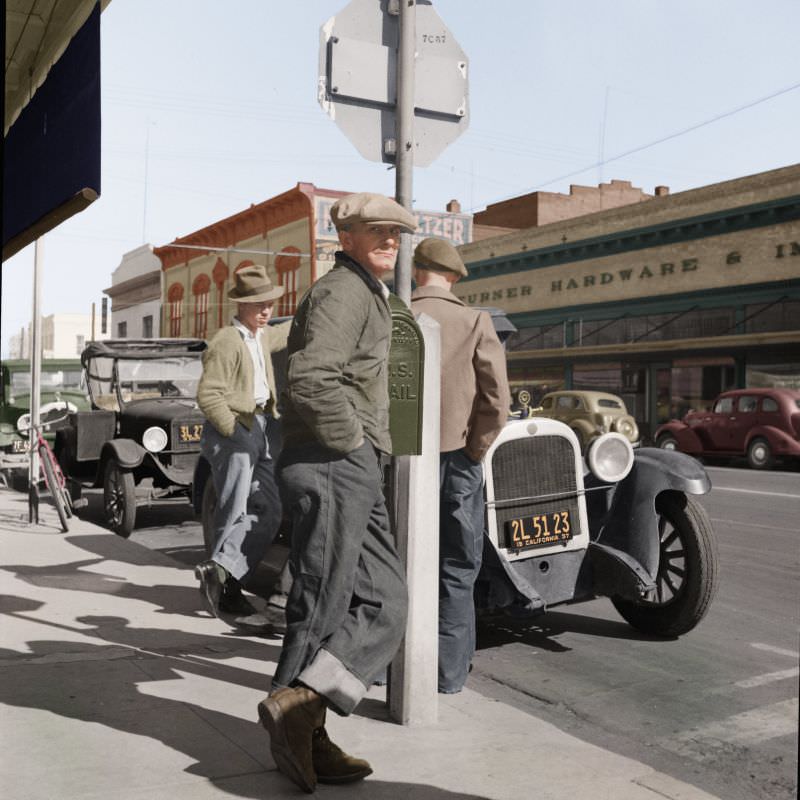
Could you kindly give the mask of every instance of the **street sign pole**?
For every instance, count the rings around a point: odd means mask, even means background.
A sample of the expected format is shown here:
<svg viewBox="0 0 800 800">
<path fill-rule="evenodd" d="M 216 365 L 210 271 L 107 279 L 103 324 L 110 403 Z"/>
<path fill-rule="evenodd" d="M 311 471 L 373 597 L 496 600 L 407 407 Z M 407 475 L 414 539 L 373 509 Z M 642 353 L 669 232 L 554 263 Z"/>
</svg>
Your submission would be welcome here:
<svg viewBox="0 0 800 800">
<path fill-rule="evenodd" d="M 413 167 L 427 167 L 468 125 L 467 57 L 428 0 L 351 0 L 338 15 L 327 20 L 320 29 L 318 96 L 320 104 L 366 159 L 393 164 L 396 170 L 395 199 L 413 214 Z M 398 551 L 403 554 L 409 591 L 408 619 L 404 641 L 390 668 L 388 698 L 391 717 L 405 725 L 430 725 L 437 720 L 438 574 L 439 422 L 440 343 L 438 323 L 422 314 L 419 321 L 425 344 L 422 455 L 395 457 L 393 466 L 394 514 Z M 412 234 L 401 235 L 393 289 L 404 303 L 411 303 Z"/>
<path fill-rule="evenodd" d="M 30 344 L 30 357 L 31 379 L 29 444 L 30 448 L 29 471 L 29 522 L 38 523 L 38 491 L 39 459 L 35 426 L 39 425 L 40 405 L 40 392 L 42 340 L 41 308 L 44 237 L 40 236 L 34 242 L 33 305 Z"/>
<path fill-rule="evenodd" d="M 413 214 L 414 124 L 414 97 L 416 18 L 416 0 L 400 0 L 399 5 L 399 37 L 397 83 L 397 111 L 396 172 L 396 201 Z M 411 292 L 412 234 L 402 233 L 395 274 L 395 291 L 404 303 L 409 304 Z"/>
</svg>

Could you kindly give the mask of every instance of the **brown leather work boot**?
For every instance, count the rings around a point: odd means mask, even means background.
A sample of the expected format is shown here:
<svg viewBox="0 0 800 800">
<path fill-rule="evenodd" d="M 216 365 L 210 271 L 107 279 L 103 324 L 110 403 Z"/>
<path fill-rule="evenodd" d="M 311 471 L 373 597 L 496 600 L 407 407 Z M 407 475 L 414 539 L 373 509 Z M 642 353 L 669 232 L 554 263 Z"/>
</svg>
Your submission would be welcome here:
<svg viewBox="0 0 800 800">
<path fill-rule="evenodd" d="M 279 770 L 306 792 L 311 793 L 316 789 L 317 779 L 312 759 L 312 738 L 314 731 L 324 723 L 325 706 L 322 698 L 312 690 L 305 687 L 282 688 L 259 703 L 258 712 L 262 724 L 269 733 L 271 753 Z"/>
<path fill-rule="evenodd" d="M 317 778 L 320 783 L 335 784 L 342 784 L 354 782 L 363 779 L 372 773 L 372 768 L 366 760 L 350 756 L 330 740 L 324 726 L 313 731 L 312 744 L 312 759 Z"/>
</svg>

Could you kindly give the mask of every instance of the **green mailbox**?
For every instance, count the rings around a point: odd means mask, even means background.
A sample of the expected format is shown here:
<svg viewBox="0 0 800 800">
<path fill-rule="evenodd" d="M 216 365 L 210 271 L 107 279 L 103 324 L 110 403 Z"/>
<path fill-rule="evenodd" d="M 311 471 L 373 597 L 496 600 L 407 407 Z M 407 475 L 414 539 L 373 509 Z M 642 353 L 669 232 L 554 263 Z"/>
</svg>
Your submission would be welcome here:
<svg viewBox="0 0 800 800">
<path fill-rule="evenodd" d="M 389 359 L 388 372 L 390 407 L 390 431 L 394 455 L 420 455 L 422 445 L 422 420 L 424 344 L 422 334 L 410 310 L 402 300 L 394 294 L 390 294 L 389 302 L 392 313 L 392 337 Z"/>
</svg>

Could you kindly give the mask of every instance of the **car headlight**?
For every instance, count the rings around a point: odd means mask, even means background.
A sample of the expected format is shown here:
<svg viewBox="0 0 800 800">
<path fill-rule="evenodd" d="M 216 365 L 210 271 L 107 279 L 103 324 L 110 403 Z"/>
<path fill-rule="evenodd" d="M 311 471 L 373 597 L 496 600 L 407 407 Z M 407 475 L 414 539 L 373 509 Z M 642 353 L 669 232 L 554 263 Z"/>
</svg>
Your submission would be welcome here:
<svg viewBox="0 0 800 800">
<path fill-rule="evenodd" d="M 634 458 L 633 449 L 628 439 L 619 433 L 608 433 L 600 436 L 592 443 L 587 454 L 588 465 L 593 474 L 601 480 L 607 482 L 617 482 L 626 477 L 632 467 Z"/>
<path fill-rule="evenodd" d="M 638 430 L 634 421 L 628 417 L 620 417 L 615 420 L 613 428 L 624 436 L 630 441 L 637 439 Z"/>
<path fill-rule="evenodd" d="M 149 451 L 155 453 L 159 452 L 165 448 L 168 442 L 168 437 L 166 432 L 160 427 L 153 426 L 145 430 L 142 439 L 143 446 Z"/>
</svg>

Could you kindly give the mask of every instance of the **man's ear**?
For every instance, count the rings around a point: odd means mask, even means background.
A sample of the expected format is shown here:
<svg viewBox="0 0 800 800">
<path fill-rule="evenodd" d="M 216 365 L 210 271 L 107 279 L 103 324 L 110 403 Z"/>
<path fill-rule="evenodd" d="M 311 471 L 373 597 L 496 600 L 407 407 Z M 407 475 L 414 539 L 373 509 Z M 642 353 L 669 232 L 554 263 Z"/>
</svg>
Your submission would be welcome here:
<svg viewBox="0 0 800 800">
<path fill-rule="evenodd" d="M 340 230 L 336 233 L 338 233 L 339 242 L 342 248 L 346 250 L 351 243 L 352 239 L 349 231 L 345 230 Z"/>
</svg>

